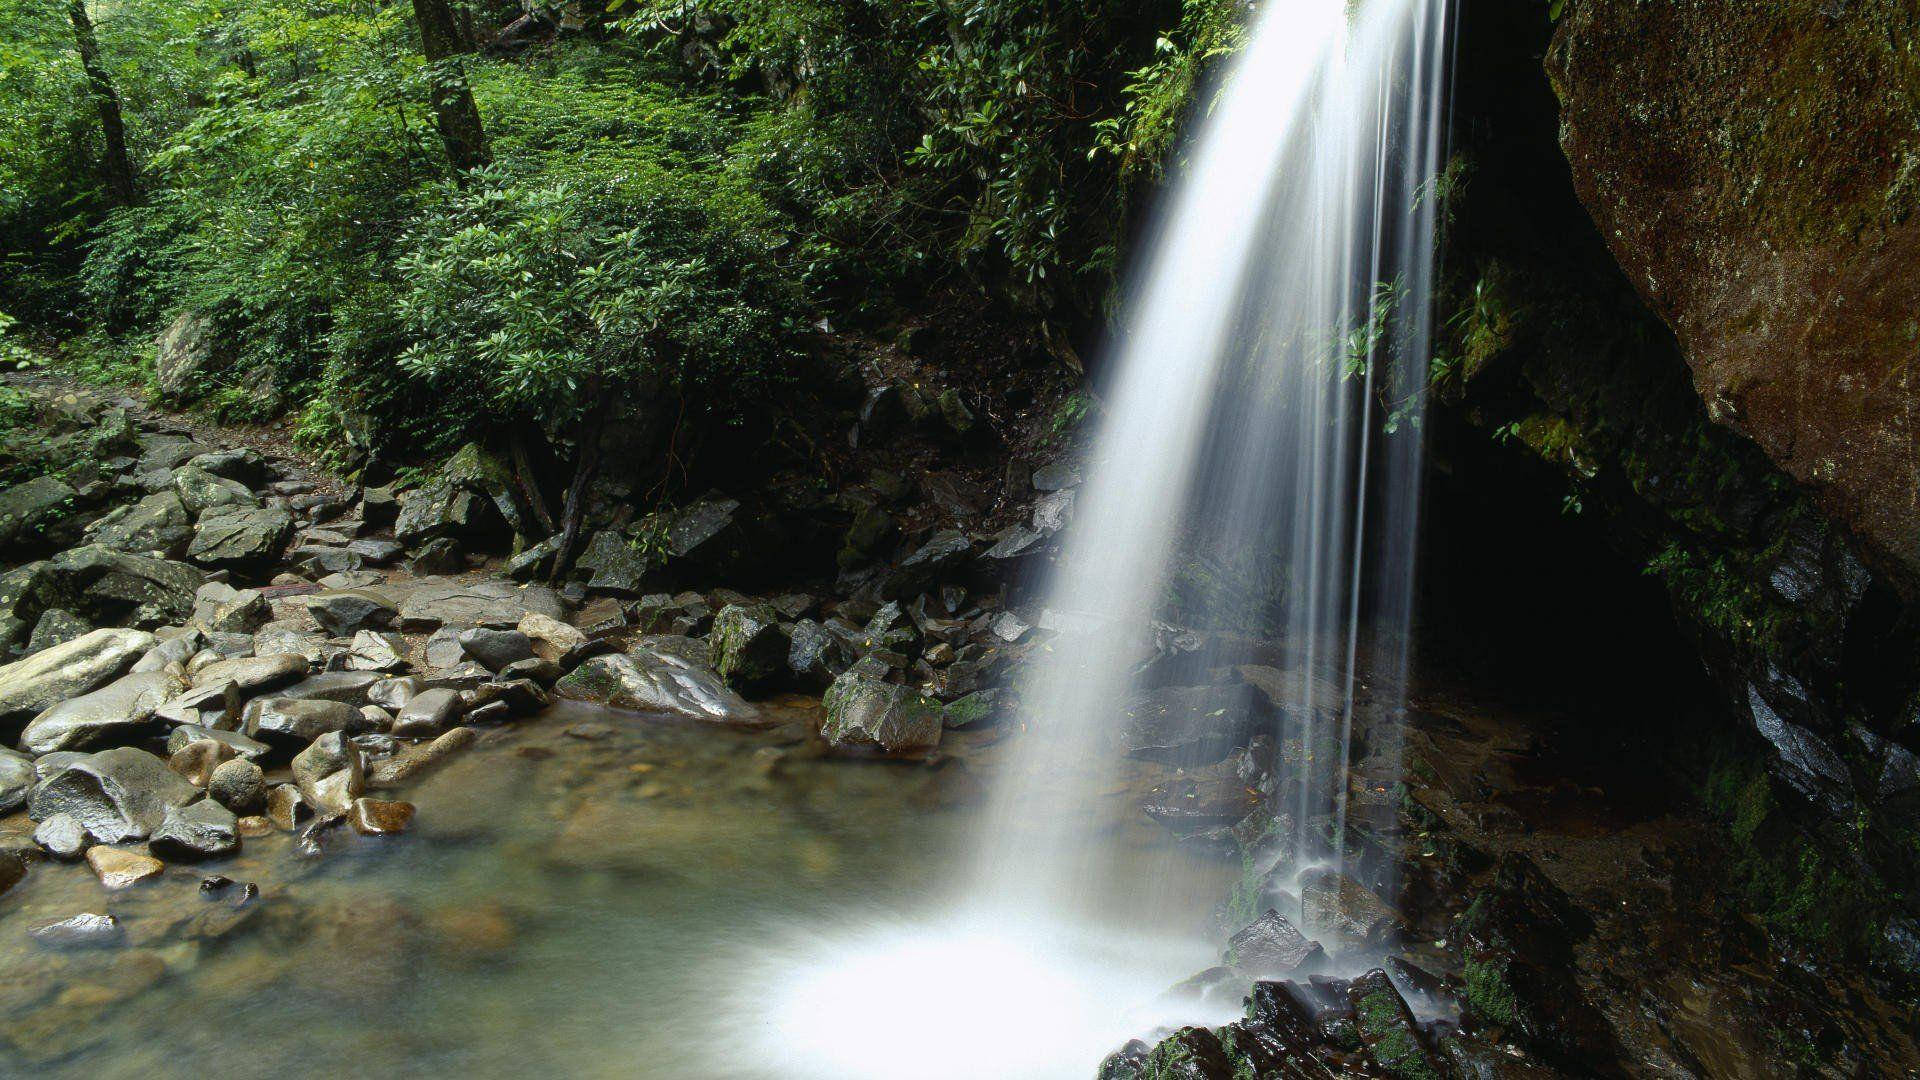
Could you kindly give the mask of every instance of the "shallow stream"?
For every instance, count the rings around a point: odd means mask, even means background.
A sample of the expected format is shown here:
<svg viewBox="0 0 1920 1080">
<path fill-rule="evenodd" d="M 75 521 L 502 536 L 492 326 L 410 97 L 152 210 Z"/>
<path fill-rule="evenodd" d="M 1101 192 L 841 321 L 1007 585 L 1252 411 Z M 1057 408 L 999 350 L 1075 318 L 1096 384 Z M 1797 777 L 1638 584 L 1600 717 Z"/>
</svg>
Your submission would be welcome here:
<svg viewBox="0 0 1920 1080">
<path fill-rule="evenodd" d="M 38 865 L 0 903 L 0 1074 L 86 1078 L 185 1076 L 741 1077 L 1090 1076 L 1100 1057 L 1150 1017 L 1134 1011 L 1176 980 L 1214 962 L 1219 940 L 1200 925 L 1169 926 L 1158 913 L 1117 910 L 1109 927 L 978 926 L 953 903 L 989 775 L 1007 748 L 1003 733 L 956 734 L 933 765 L 825 758 L 807 735 L 807 704 L 794 704 L 771 729 L 747 731 L 563 705 L 531 723 L 498 732 L 398 794 L 420 807 L 411 833 L 383 840 L 339 832 L 321 858 L 301 858 L 283 833 L 247 841 L 240 857 L 200 866 L 171 865 L 160 880 L 109 894 L 84 866 Z M 1130 790 L 1149 775 L 1141 766 L 1111 798 L 1115 847 L 1162 873 L 1171 839 L 1140 812 Z M 127 938 L 117 949 L 56 950 L 30 940 L 30 928 L 83 911 L 115 913 Z M 1225 893 L 1232 867 L 1201 851 L 1175 855 L 1188 921 Z M 212 873 L 259 885 L 259 898 L 241 905 L 237 886 L 203 899 L 199 882 Z"/>
</svg>

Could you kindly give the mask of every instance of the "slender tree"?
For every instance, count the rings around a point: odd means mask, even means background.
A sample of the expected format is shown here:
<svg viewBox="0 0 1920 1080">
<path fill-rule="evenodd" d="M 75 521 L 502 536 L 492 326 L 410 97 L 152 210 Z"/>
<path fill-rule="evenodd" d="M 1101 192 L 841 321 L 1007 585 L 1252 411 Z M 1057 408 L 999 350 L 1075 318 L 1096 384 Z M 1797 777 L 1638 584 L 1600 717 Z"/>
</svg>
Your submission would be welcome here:
<svg viewBox="0 0 1920 1080">
<path fill-rule="evenodd" d="M 83 0 L 68 0 L 68 11 L 81 63 L 97 109 L 105 146 L 103 169 L 105 186 L 116 202 L 128 206 L 137 200 L 138 195 L 127 145 L 119 97 L 102 60 L 93 25 Z"/>
<path fill-rule="evenodd" d="M 431 106 L 450 163 L 457 174 L 463 174 L 490 160 L 481 117 L 458 56 L 473 51 L 471 35 L 463 35 L 447 0 L 412 0 L 421 37 L 423 54 L 430 67 Z"/>
</svg>

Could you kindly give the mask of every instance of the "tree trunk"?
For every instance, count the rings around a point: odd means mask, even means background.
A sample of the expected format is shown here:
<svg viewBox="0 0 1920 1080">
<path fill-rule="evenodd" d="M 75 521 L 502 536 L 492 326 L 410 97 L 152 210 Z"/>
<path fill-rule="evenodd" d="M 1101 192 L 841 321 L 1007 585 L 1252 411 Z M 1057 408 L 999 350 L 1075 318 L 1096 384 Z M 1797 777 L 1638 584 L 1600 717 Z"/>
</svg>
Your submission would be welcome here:
<svg viewBox="0 0 1920 1080">
<path fill-rule="evenodd" d="M 412 0 L 421 36 L 423 54 L 430 68 L 430 98 L 438 130 L 455 174 L 464 174 L 488 162 L 489 155 L 481 119 L 458 56 L 472 51 L 472 42 L 461 35 L 454 15 L 446 0 Z"/>
<path fill-rule="evenodd" d="M 69 0 L 68 9 L 82 66 L 95 102 L 105 143 L 104 184 L 116 203 L 129 206 L 137 201 L 138 195 L 126 140 L 120 100 L 101 58 L 95 31 L 83 0 Z"/>
<path fill-rule="evenodd" d="M 578 453 L 574 475 L 566 493 L 562 513 L 560 541 L 556 551 L 551 580 L 558 581 L 571 564 L 583 521 L 589 490 L 599 471 L 601 440 L 611 403 L 604 396 L 598 396 L 597 381 L 592 390 L 599 401 L 579 424 Z"/>
</svg>

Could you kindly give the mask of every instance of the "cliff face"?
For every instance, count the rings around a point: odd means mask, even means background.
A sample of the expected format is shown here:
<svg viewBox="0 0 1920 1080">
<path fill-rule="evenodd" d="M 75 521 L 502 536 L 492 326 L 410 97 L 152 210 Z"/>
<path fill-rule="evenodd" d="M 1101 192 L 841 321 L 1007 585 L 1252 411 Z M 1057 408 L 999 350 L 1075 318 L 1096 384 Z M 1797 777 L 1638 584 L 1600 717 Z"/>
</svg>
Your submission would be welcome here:
<svg viewBox="0 0 1920 1080">
<path fill-rule="evenodd" d="M 1555 28 L 1529 0 L 1477 0 L 1461 17 L 1452 164 L 1446 179 L 1445 293 L 1432 438 L 1443 487 L 1482 506 L 1564 499 L 1566 528 L 1603 542 L 1621 557 L 1617 573 L 1657 583 L 1718 692 L 1716 730 L 1742 764 L 1702 789 L 1728 821 L 1769 821 L 1732 837 L 1727 853 L 1747 892 L 1743 907 L 1788 927 L 1806 907 L 1846 908 L 1845 935 L 1913 916 L 1920 889 L 1920 592 L 1920 416 L 1920 140 L 1920 11 L 1910 1 L 1817 6 L 1810 0 L 1746 7 L 1718 0 L 1579 0 Z M 1626 582 L 1596 594 L 1574 580 L 1594 571 L 1583 556 L 1542 550 L 1535 565 L 1562 603 L 1545 618 L 1631 635 Z M 1678 716 L 1671 680 L 1642 677 L 1635 711 Z M 1445 578 L 1448 560 L 1428 558 L 1429 578 Z M 1504 543 L 1539 548 L 1546 536 L 1517 536 Z"/>
<path fill-rule="evenodd" d="M 1562 108 L 1560 138 L 1581 201 L 1634 286 L 1677 336 L 1710 417 L 1749 436 L 1860 541 L 1864 557 L 1909 601 L 1920 596 L 1920 224 L 1920 11 L 1910 0 L 1796 0 L 1762 5 L 1723 0 L 1579 0 L 1555 34 L 1546 63 Z"/>
</svg>

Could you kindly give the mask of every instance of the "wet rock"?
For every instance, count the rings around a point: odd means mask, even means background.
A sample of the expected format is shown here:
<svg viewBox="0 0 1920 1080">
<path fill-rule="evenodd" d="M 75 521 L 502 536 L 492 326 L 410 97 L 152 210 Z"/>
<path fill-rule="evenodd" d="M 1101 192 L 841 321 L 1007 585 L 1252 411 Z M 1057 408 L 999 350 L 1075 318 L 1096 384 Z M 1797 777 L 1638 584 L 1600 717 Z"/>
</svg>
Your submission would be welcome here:
<svg viewBox="0 0 1920 1080">
<path fill-rule="evenodd" d="M 35 623 L 24 652 L 29 655 L 81 637 L 95 629 L 89 622 L 70 612 L 57 608 L 44 611 Z"/>
<path fill-rule="evenodd" d="M 1399 928 L 1399 917 L 1380 897 L 1353 878 L 1332 868 L 1322 867 L 1302 872 L 1299 883 L 1304 927 L 1318 938 L 1334 940 L 1341 948 L 1359 948 L 1382 943 Z"/>
<path fill-rule="evenodd" d="M 424 582 L 410 593 L 400 607 L 399 616 L 400 629 L 412 633 L 432 631 L 443 626 L 512 629 L 528 613 L 537 612 L 558 620 L 566 618 L 566 603 L 554 590 L 539 586 L 520 586 L 508 581 L 488 580 L 471 584 L 435 580 Z"/>
<path fill-rule="evenodd" d="M 149 849 L 158 857 L 178 861 L 195 861 L 227 855 L 239 851 L 240 844 L 235 813 L 217 801 L 204 799 L 183 808 L 170 808 L 165 818 L 149 839 Z"/>
<path fill-rule="evenodd" d="M 436 537 L 421 544 L 407 564 L 407 572 L 417 577 L 460 573 L 465 570 L 467 561 L 459 543 L 451 537 Z"/>
<path fill-rule="evenodd" d="M 54 476 L 44 475 L 0 491 L 0 550 L 12 554 L 43 554 L 73 540 L 79 524 L 68 522 L 77 494 L 73 488 Z M 65 535 L 50 537 L 46 534 L 58 531 Z"/>
<path fill-rule="evenodd" d="M 368 590 L 348 590 L 314 594 L 303 598 L 304 607 L 325 632 L 337 637 L 349 636 L 362 629 L 383 629 L 392 623 L 398 612 L 394 605 L 382 595 Z"/>
<path fill-rule="evenodd" d="M 640 647 L 631 652 L 590 658 L 553 686 L 555 694 L 563 698 L 634 710 L 668 712 L 704 720 L 731 723 L 758 723 L 760 714 L 724 684 L 713 671 L 665 650 Z"/>
<path fill-rule="evenodd" d="M 63 812 L 51 815 L 37 825 L 33 836 L 35 841 L 55 858 L 65 861 L 71 861 L 81 858 L 90 841 L 85 828 L 73 815 Z"/>
<path fill-rule="evenodd" d="M 211 728 L 189 724 L 181 724 L 170 733 L 166 744 L 169 755 L 176 753 L 193 742 L 205 740 L 217 742 L 231 749 L 236 756 L 250 760 L 260 759 L 271 752 L 271 746 L 235 731 Z"/>
<path fill-rule="evenodd" d="M 1167 764 L 1192 767 L 1217 762 L 1235 748 L 1245 746 L 1254 732 L 1262 730 L 1271 713 L 1248 685 L 1222 686 L 1164 687 L 1137 695 L 1125 705 L 1121 739 L 1128 755 Z"/>
<path fill-rule="evenodd" d="M 271 618 L 270 608 L 263 595 L 256 589 L 235 589 L 224 582 L 207 582 L 196 591 L 193 617 L 193 623 L 205 631 L 225 633 L 251 633 Z"/>
<path fill-rule="evenodd" d="M 0 817 L 4 817 L 25 804 L 29 791 L 37 779 L 31 759 L 12 751 L 0 747 Z"/>
<path fill-rule="evenodd" d="M 367 564 L 375 566 L 384 566 L 397 560 L 404 552 L 402 545 L 394 541 L 379 539 L 358 539 L 348 542 L 348 549 L 360 556 Z"/>
<path fill-rule="evenodd" d="M 736 603 L 725 606 L 716 615 L 710 642 L 709 663 L 717 674 L 730 685 L 744 689 L 769 686 L 785 674 L 791 645 L 787 632 L 779 625 L 777 613 L 768 605 L 757 603 Z"/>
<path fill-rule="evenodd" d="M 404 670 L 410 665 L 405 656 L 407 646 L 404 638 L 397 634 L 363 630 L 355 633 L 346 662 L 349 670 L 388 673 Z"/>
<path fill-rule="evenodd" d="M 364 759 L 359 749 L 336 730 L 321 736 L 292 760 L 292 772 L 295 785 L 306 802 L 322 813 L 344 813 L 352 801 L 365 789 Z"/>
<path fill-rule="evenodd" d="M 289 652 L 274 652 L 218 661 L 196 671 L 193 676 L 195 685 L 201 687 L 231 680 L 244 695 L 292 683 L 305 677 L 311 668 L 305 656 Z"/>
<path fill-rule="evenodd" d="M 282 831 L 290 832 L 313 815 L 314 809 L 294 784 L 278 784 L 270 788 L 267 796 L 265 816 L 272 825 Z"/>
<path fill-rule="evenodd" d="M 620 530 L 608 529 L 595 532 L 574 562 L 579 568 L 592 572 L 586 584 L 590 589 L 625 595 L 639 595 L 646 577 L 656 568 L 655 560 L 647 551 Z"/>
<path fill-rule="evenodd" d="M 59 921 L 38 926 L 29 931 L 29 936 L 40 944 L 57 948 L 89 948 L 118 946 L 124 941 L 124 934 L 116 918 L 112 914 L 82 913 Z"/>
<path fill-rule="evenodd" d="M 402 677 L 382 680 L 368 687 L 366 696 L 369 704 L 389 710 L 397 710 L 403 707 L 413 698 L 425 690 L 426 686 L 420 679 L 412 677 Z"/>
<path fill-rule="evenodd" d="M 424 658 L 428 667 L 434 669 L 451 668 L 465 661 L 466 655 L 458 640 L 460 630 L 452 627 L 445 627 L 435 631 L 428 637 L 424 650 Z"/>
<path fill-rule="evenodd" d="M 469 661 L 450 668 L 427 672 L 419 678 L 424 689 L 447 689 L 457 691 L 471 690 L 496 678 L 494 673 L 480 664 Z"/>
<path fill-rule="evenodd" d="M 1035 491 L 1046 493 L 1079 486 L 1082 482 L 1082 474 L 1078 465 L 1065 460 L 1056 460 L 1035 469 L 1032 475 L 1031 482 Z"/>
<path fill-rule="evenodd" d="M 289 746 L 307 743 L 329 733 L 360 730 L 362 719 L 356 707 L 343 702 L 319 699 L 266 698 L 250 703 L 246 711 L 246 735 L 269 743 Z"/>
<path fill-rule="evenodd" d="M 304 629 L 290 622 L 282 621 L 269 624 L 254 634 L 253 653 L 259 657 L 281 654 L 297 655 L 305 659 L 310 665 L 322 663 L 332 650 L 332 645 L 324 634 Z"/>
<path fill-rule="evenodd" d="M 518 630 L 504 630 L 475 627 L 460 631 L 458 640 L 465 654 L 495 673 L 515 662 L 534 657 L 532 639 Z"/>
<path fill-rule="evenodd" d="M 357 707 L 369 703 L 368 695 L 374 686 L 387 680 L 381 673 L 354 671 L 328 671 L 310 677 L 279 690 L 277 696 L 292 699 L 337 701 Z"/>
<path fill-rule="evenodd" d="M 969 538 L 956 530 L 944 530 L 934 535 L 902 561 L 886 577 L 881 589 L 886 597 L 904 600 L 937 587 L 943 581 L 960 573 L 970 559 L 972 547 Z"/>
<path fill-rule="evenodd" d="M 241 695 L 238 683 L 228 679 L 186 691 L 161 705 L 154 713 L 155 719 L 168 724 L 227 729 L 235 726 L 240 713 Z"/>
<path fill-rule="evenodd" d="M 1309 974 L 1319 969 L 1326 962 L 1326 955 L 1319 943 L 1310 940 L 1275 910 L 1269 908 L 1259 919 L 1230 938 L 1227 961 L 1258 978 L 1275 978 L 1297 974 Z"/>
<path fill-rule="evenodd" d="M 802 619 L 791 627 L 789 650 L 786 659 L 787 667 L 803 685 L 824 688 L 851 666 L 856 658 L 843 638 L 821 624 L 808 619 Z"/>
<path fill-rule="evenodd" d="M 461 707 L 460 695 L 457 691 L 446 688 L 432 688 L 424 691 L 410 698 L 397 712 L 390 733 L 398 738 L 424 738 L 440 734 L 458 719 Z"/>
<path fill-rule="evenodd" d="M 1241 822 L 1254 814 L 1275 795 L 1271 773 L 1274 763 L 1274 748 L 1268 735 L 1255 736 L 1252 747 L 1234 751 L 1223 761 L 1193 769 L 1184 769 L 1150 789 L 1143 805 L 1146 814 L 1178 833 Z"/>
<path fill-rule="evenodd" d="M 942 725 L 949 730 L 962 730 L 986 727 L 998 722 L 1007 714 L 1008 696 L 1004 690 L 988 689 L 965 694 L 946 704 L 942 710 Z"/>
<path fill-rule="evenodd" d="M 59 703 L 101 687 L 124 672 L 157 643 L 153 635 L 142 631 L 110 628 L 98 630 L 0 667 L 0 723 L 27 719 Z"/>
<path fill-rule="evenodd" d="M 362 835 L 392 835 L 403 831 L 407 828 L 415 813 L 414 805 L 406 802 L 377 800 L 362 797 L 355 799 L 348 814 L 348 820 L 352 828 Z"/>
<path fill-rule="evenodd" d="M 189 464 L 174 470 L 171 477 L 171 487 L 191 514 L 201 518 L 228 508 L 254 508 L 260 505 L 258 497 L 244 484 L 226 477 L 221 477 Z"/>
<path fill-rule="evenodd" d="M 207 787 L 213 773 L 221 764 L 238 756 L 230 745 L 210 739 L 193 740 L 170 755 L 168 763 L 170 768 L 197 787 Z"/>
<path fill-rule="evenodd" d="M 566 669 L 557 662 L 536 656 L 528 659 L 515 662 L 500 670 L 499 675 L 504 680 L 527 679 L 544 686 L 550 686 L 565 674 Z"/>
<path fill-rule="evenodd" d="M 199 795 L 197 789 L 169 769 L 159 757 L 131 747 L 121 747 L 83 756 L 68 762 L 40 783 L 29 796 L 28 815 L 39 821 L 61 812 L 74 816 L 96 840 L 106 844 L 143 839 L 162 822 L 168 807 L 185 805 Z"/>
<path fill-rule="evenodd" d="M 481 684 L 469 690 L 460 692 L 459 709 L 468 712 L 494 704 L 505 705 L 512 714 L 525 715 L 538 712 L 551 705 L 551 696 L 536 683 L 529 680 L 498 680 Z"/>
<path fill-rule="evenodd" d="M 1440 1039 L 1440 1053 L 1451 1075 L 1459 1080 L 1558 1080 L 1566 1074 L 1539 1064 L 1524 1056 L 1516 1048 L 1496 1046 L 1460 1032 L 1453 1032 Z"/>
<path fill-rule="evenodd" d="M 110 890 L 124 889 L 156 877 L 164 871 L 165 864 L 161 860 L 131 850 L 95 844 L 86 851 L 86 860 L 104 887 Z"/>
<path fill-rule="evenodd" d="M 528 612 L 517 625 L 518 631 L 529 639 L 535 658 L 552 662 L 563 670 L 569 670 L 591 655 L 612 651 L 610 644 L 592 639 L 579 629 L 552 617 L 538 612 Z M 496 669 L 505 675 L 505 667 Z"/>
<path fill-rule="evenodd" d="M 207 785 L 208 798 L 238 814 L 245 814 L 257 811 L 265 805 L 267 788 L 263 771 L 255 762 L 242 758 L 234 758 L 220 764 L 211 772 Z"/>
<path fill-rule="evenodd" d="M 207 577 L 204 572 L 188 564 L 110 551 L 94 544 L 63 551 L 47 561 L 47 569 L 61 592 L 71 598 L 70 609 L 97 625 L 145 628 L 185 623 L 191 616 L 194 594 Z"/>
<path fill-rule="evenodd" d="M 187 689 L 186 679 L 168 670 L 126 675 L 102 688 L 57 704 L 39 714 L 28 724 L 21 737 L 21 748 L 36 755 L 62 750 L 80 749 L 148 723 L 158 708 Z"/>
<path fill-rule="evenodd" d="M 476 731 L 467 727 L 456 727 L 428 743 L 413 747 L 373 767 L 368 776 L 369 785 L 385 787 L 405 782 L 423 771 L 471 745 L 477 737 Z"/>
<path fill-rule="evenodd" d="M 136 503 L 115 509 L 88 526 L 86 532 L 88 542 L 118 552 L 176 560 L 184 556 L 194 536 L 193 518 L 176 492 L 166 490 L 149 494 Z"/>
<path fill-rule="evenodd" d="M 262 566 L 276 557 L 285 545 L 293 529 L 293 519 L 287 510 L 272 506 L 252 506 L 234 505 L 214 508 L 203 512 L 196 523 L 186 556 L 189 561 L 208 566 L 240 568 Z"/>
<path fill-rule="evenodd" d="M 830 745 L 838 749 L 873 748 L 891 754 L 919 754 L 937 747 L 943 726 L 940 705 L 906 687 L 886 682 L 855 668 L 836 679 L 823 699 L 825 715 L 820 734 Z"/>
<path fill-rule="evenodd" d="M 1348 991 L 1360 1035 L 1372 1060 L 1388 1075 L 1399 1080 L 1442 1080 L 1443 1075 L 1437 1062 L 1421 1042 L 1411 1012 L 1383 969 L 1373 969 L 1353 981 Z"/>
</svg>

